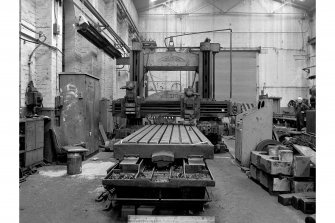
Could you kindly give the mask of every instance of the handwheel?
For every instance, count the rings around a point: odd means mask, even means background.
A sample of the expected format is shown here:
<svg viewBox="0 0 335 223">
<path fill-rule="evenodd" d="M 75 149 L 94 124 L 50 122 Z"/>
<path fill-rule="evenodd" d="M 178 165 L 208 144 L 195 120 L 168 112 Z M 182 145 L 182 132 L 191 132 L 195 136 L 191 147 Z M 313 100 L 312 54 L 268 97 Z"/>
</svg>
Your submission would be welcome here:
<svg viewBox="0 0 335 223">
<path fill-rule="evenodd" d="M 267 146 L 270 145 L 278 145 L 282 144 L 278 141 L 271 139 L 267 139 L 262 141 L 256 146 L 255 152 L 256 151 L 267 151 Z"/>
<path fill-rule="evenodd" d="M 296 102 L 294 100 L 290 100 L 288 104 L 288 107 L 295 107 L 296 106 Z"/>
</svg>

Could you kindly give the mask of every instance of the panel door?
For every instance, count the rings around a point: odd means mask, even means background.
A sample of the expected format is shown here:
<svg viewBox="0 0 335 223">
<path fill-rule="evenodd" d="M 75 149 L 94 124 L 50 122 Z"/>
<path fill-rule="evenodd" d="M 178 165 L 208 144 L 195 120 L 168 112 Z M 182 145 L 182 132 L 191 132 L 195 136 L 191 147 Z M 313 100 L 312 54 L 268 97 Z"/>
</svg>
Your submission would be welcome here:
<svg viewBox="0 0 335 223">
<path fill-rule="evenodd" d="M 61 118 L 60 135 L 59 139 L 61 145 L 69 145 L 78 144 L 86 141 L 84 120 L 85 114 L 83 95 L 85 90 L 85 80 L 83 75 L 60 75 L 60 86 L 61 94 L 64 99 L 64 104 L 62 109 Z"/>
<path fill-rule="evenodd" d="M 89 150 L 89 154 L 95 151 L 95 146 L 96 146 L 94 141 L 95 129 L 95 80 L 89 77 L 86 77 L 85 82 L 86 89 L 85 94 L 85 108 L 86 112 L 85 119 L 86 132 L 87 146 L 86 148 Z"/>
<path fill-rule="evenodd" d="M 234 101 L 240 102 L 251 103 L 255 103 L 257 98 L 257 52 L 233 52 L 232 57 L 232 62 L 233 66 L 232 73 L 232 97 Z M 230 59 L 229 52 L 221 52 L 216 54 L 215 59 L 215 96 L 216 100 L 222 100 L 229 99 L 230 95 Z"/>
</svg>

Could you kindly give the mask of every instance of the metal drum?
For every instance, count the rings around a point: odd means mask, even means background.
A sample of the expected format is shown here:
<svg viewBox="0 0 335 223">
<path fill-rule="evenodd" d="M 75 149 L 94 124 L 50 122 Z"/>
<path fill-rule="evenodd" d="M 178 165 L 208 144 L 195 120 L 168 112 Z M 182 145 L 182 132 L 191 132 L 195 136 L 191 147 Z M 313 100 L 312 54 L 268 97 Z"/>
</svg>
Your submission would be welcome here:
<svg viewBox="0 0 335 223">
<path fill-rule="evenodd" d="M 80 174 L 82 171 L 82 157 L 80 153 L 73 153 L 69 152 L 67 155 L 67 174 L 70 175 Z"/>
</svg>

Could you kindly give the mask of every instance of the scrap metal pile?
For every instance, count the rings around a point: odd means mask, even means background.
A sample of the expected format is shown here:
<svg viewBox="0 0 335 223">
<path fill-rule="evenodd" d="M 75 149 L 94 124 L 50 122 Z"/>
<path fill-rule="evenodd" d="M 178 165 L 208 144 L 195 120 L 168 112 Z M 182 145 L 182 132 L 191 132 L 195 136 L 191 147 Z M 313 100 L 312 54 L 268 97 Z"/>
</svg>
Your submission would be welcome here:
<svg viewBox="0 0 335 223">
<path fill-rule="evenodd" d="M 285 139 L 282 143 L 286 146 L 293 149 L 293 144 L 301 145 L 302 146 L 306 146 L 311 148 L 315 150 L 315 144 L 312 143 L 311 140 L 305 137 L 303 136 L 305 135 L 297 135 L 292 137 L 291 137 L 286 140 Z"/>
</svg>

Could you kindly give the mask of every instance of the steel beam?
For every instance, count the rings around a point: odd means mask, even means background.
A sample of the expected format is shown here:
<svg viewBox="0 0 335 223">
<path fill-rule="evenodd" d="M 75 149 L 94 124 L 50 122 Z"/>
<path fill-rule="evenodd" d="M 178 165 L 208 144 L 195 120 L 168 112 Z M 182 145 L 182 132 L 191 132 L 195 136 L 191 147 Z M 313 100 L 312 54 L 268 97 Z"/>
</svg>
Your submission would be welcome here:
<svg viewBox="0 0 335 223">
<path fill-rule="evenodd" d="M 199 58 L 198 54 L 191 53 L 173 52 L 156 52 L 158 53 L 144 55 L 144 61 L 147 61 L 146 62 L 145 66 L 147 70 L 168 71 L 178 71 L 185 70 L 193 71 L 197 69 L 199 62 Z"/>
<path fill-rule="evenodd" d="M 130 14 L 125 6 L 123 2 L 123 0 L 118 0 L 118 2 L 122 9 L 126 14 L 130 23 L 130 24 L 135 31 L 136 34 L 138 38 L 138 41 L 141 42 L 140 35 L 136 25 L 133 20 Z"/>
<path fill-rule="evenodd" d="M 128 46 L 116 32 L 110 27 L 108 23 L 95 8 L 89 1 L 85 0 L 80 0 L 87 8 L 99 21 L 120 44 L 121 46 L 125 48 L 128 53 L 130 52 L 130 48 Z"/>
</svg>

